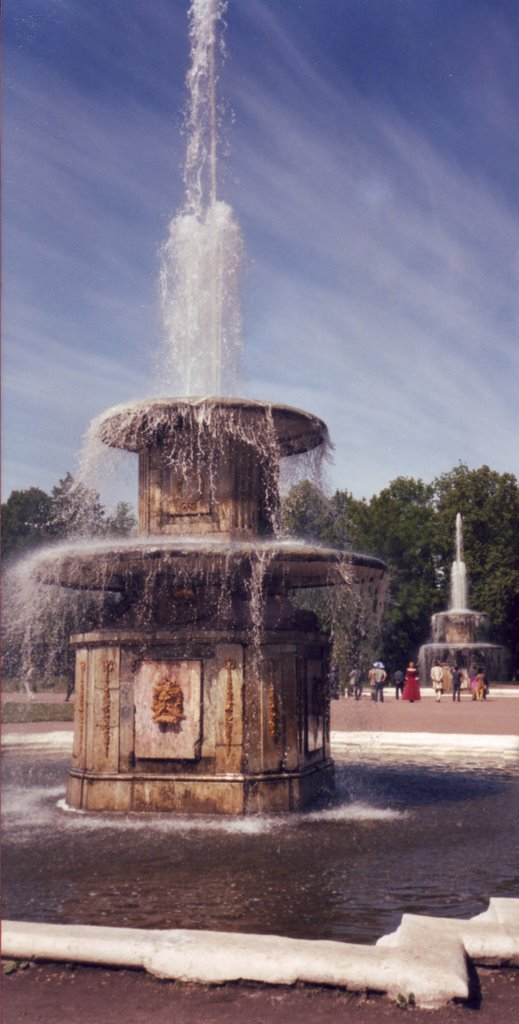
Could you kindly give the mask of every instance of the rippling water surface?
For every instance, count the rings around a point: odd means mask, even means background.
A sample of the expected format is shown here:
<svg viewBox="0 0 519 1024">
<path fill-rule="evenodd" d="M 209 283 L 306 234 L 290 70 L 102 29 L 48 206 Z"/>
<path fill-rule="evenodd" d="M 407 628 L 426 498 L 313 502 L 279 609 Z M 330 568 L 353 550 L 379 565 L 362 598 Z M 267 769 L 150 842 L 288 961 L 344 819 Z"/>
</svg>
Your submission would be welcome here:
<svg viewBox="0 0 519 1024">
<path fill-rule="evenodd" d="M 397 926 L 403 912 L 469 917 L 485 909 L 490 896 L 519 896 L 519 771 L 512 765 L 458 759 L 454 762 L 389 759 L 337 764 L 338 791 L 332 804 L 306 814 L 230 819 L 165 815 L 104 815 L 68 810 L 64 799 L 69 757 L 10 751 L 4 758 L 3 819 L 3 918 L 137 927 L 218 929 L 370 942 Z"/>
</svg>

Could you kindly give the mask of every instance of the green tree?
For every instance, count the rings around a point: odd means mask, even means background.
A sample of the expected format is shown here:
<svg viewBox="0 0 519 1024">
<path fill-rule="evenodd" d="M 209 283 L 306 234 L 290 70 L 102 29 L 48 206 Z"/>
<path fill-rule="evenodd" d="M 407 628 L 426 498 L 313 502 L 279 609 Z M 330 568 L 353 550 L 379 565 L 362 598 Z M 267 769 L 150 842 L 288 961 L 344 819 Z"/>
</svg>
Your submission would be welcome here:
<svg viewBox="0 0 519 1024">
<path fill-rule="evenodd" d="M 135 528 L 135 517 L 128 503 L 120 501 L 112 515 L 107 516 L 96 492 L 75 481 L 71 473 L 67 473 L 49 495 L 37 488 L 13 492 L 2 507 L 3 521 L 3 555 L 9 562 L 9 571 L 4 574 L 3 660 L 5 675 L 20 676 L 29 665 L 35 667 L 40 676 L 68 671 L 70 653 L 68 637 L 81 623 L 82 628 L 94 628 L 101 612 L 103 597 L 85 593 L 74 593 L 64 588 L 50 588 L 31 576 L 32 567 L 23 557 L 42 545 L 72 538 L 97 537 L 108 535 L 125 536 Z"/>
<path fill-rule="evenodd" d="M 282 502 L 281 513 L 282 531 L 290 536 L 304 538 L 310 541 L 315 541 L 325 544 L 336 545 L 336 535 L 334 510 L 331 502 L 317 486 L 308 480 L 304 480 L 292 488 Z"/>
<path fill-rule="evenodd" d="M 123 536 L 129 536 L 135 529 L 137 522 L 135 515 L 130 504 L 124 501 L 118 503 L 113 514 L 107 517 L 105 525 L 105 533 L 108 535 Z"/>
<path fill-rule="evenodd" d="M 350 529 L 354 547 L 380 558 L 387 564 L 390 572 L 389 590 L 381 637 L 381 656 L 390 669 L 404 668 L 409 658 L 416 657 L 418 647 L 429 635 L 431 614 L 441 608 L 441 591 L 442 571 L 435 545 L 435 528 L 434 487 L 420 480 L 398 477 L 368 502 L 351 502 L 349 511 Z"/>
<path fill-rule="evenodd" d="M 58 539 L 78 537 L 94 537 L 103 535 L 106 531 L 106 515 L 104 507 L 100 503 L 99 496 L 97 492 L 76 481 L 71 473 L 67 472 L 66 476 L 60 480 L 58 485 L 54 486 L 51 493 L 51 527 L 53 538 Z"/>
<path fill-rule="evenodd" d="M 374 655 L 376 639 L 376 625 L 370 610 L 363 605 L 347 585 L 298 592 L 294 598 L 295 603 L 316 612 L 322 627 L 332 633 L 334 648 L 334 658 L 339 670 L 341 689 L 345 688 L 350 670 L 357 664 L 367 666 Z M 302 538 L 342 550 L 350 549 L 350 525 L 352 518 L 352 509 L 357 505 L 349 493 L 338 491 L 330 499 L 314 484 L 309 481 L 303 481 L 293 488 L 282 502 L 282 528 L 288 535 Z"/>
<path fill-rule="evenodd" d="M 51 536 L 52 503 L 50 497 L 42 490 L 36 487 L 32 487 L 26 490 L 16 490 L 12 492 L 6 502 L 2 504 L 2 554 L 4 558 L 11 559 L 27 553 L 38 546 L 48 542 Z"/>
</svg>

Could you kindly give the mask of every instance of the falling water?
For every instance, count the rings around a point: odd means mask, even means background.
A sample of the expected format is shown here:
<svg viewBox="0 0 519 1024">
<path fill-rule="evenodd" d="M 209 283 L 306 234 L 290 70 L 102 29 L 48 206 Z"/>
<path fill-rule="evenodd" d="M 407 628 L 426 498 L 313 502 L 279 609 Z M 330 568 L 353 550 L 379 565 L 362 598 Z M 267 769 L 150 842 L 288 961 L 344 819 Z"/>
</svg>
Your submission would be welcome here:
<svg viewBox="0 0 519 1024">
<path fill-rule="evenodd" d="M 193 0 L 189 11 L 191 50 L 191 62 L 187 77 L 188 100 L 186 116 L 187 146 L 184 170 L 185 198 L 182 208 L 170 222 L 168 237 L 161 250 L 160 291 L 165 334 L 161 355 L 159 372 L 161 388 L 176 395 L 230 395 L 235 388 L 238 362 L 241 350 L 241 319 L 238 295 L 238 282 L 243 250 L 241 230 L 230 206 L 217 195 L 217 152 L 219 117 L 217 94 L 217 55 L 223 55 L 223 46 L 218 44 L 218 34 L 227 5 L 226 0 Z"/>
<path fill-rule="evenodd" d="M 468 597 L 467 592 L 467 581 L 466 566 L 463 560 L 463 549 L 462 518 L 460 513 L 457 513 L 456 520 L 456 556 L 451 569 L 451 583 L 450 606 L 450 610 L 466 610 L 468 606 L 467 601 Z"/>
</svg>

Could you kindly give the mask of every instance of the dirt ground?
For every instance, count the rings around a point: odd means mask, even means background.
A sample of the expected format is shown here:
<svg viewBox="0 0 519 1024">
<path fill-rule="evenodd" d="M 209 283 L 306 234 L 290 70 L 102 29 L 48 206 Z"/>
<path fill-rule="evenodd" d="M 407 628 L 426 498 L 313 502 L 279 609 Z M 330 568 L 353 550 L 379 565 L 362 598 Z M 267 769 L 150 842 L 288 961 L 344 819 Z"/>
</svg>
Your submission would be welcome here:
<svg viewBox="0 0 519 1024">
<path fill-rule="evenodd" d="M 519 970 L 480 969 L 475 984 L 476 991 L 468 1003 L 454 1003 L 435 1011 L 399 1006 L 396 1001 L 374 993 L 357 994 L 335 989 L 299 986 L 289 988 L 259 985 L 229 985 L 214 987 L 160 981 L 140 971 L 113 970 L 97 967 L 35 963 L 2 978 L 2 1024 L 242 1024 L 301 1024 L 301 1020 L 310 1020 L 313 1024 L 400 1024 L 407 1019 L 414 1024 L 495 1024 L 514 1024 L 519 1015 Z"/>
</svg>

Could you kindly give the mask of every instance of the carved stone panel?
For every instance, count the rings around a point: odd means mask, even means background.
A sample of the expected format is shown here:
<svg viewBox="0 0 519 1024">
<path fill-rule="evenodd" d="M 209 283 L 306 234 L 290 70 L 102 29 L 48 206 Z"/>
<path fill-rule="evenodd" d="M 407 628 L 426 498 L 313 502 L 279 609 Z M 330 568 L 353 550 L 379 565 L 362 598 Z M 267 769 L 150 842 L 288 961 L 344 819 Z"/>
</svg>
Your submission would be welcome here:
<svg viewBox="0 0 519 1024">
<path fill-rule="evenodd" d="M 163 521 L 167 524 L 169 517 L 190 516 L 210 513 L 209 477 L 205 467 L 197 465 L 191 466 L 189 472 L 185 472 L 181 467 L 164 465 L 162 469 L 161 487 L 162 491 L 162 511 Z"/>
<path fill-rule="evenodd" d="M 135 754 L 137 758 L 194 759 L 200 757 L 201 723 L 201 661 L 144 660 L 137 671 L 134 690 L 135 710 Z"/>
</svg>

